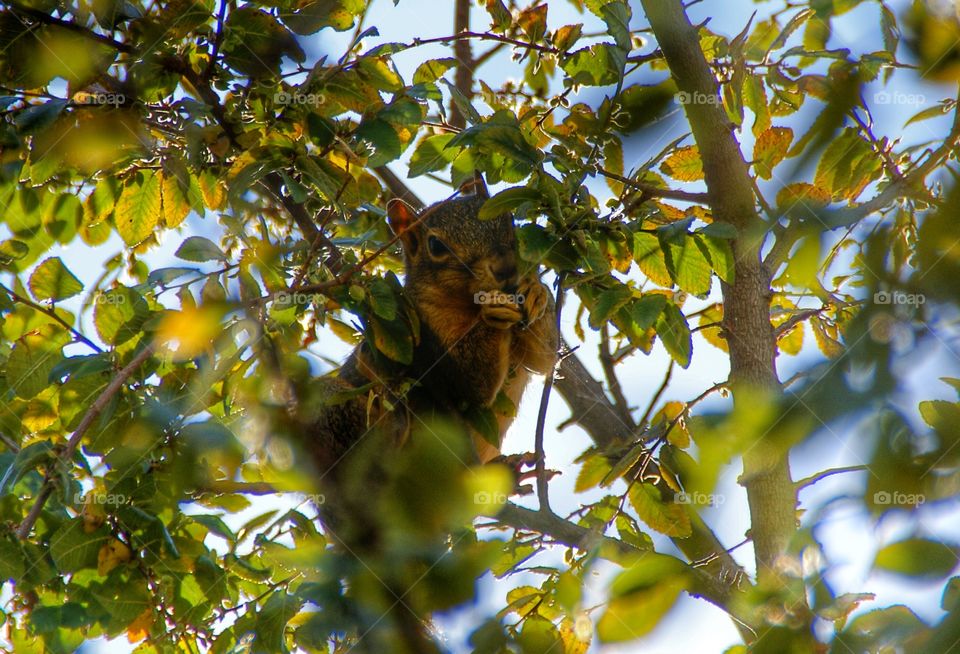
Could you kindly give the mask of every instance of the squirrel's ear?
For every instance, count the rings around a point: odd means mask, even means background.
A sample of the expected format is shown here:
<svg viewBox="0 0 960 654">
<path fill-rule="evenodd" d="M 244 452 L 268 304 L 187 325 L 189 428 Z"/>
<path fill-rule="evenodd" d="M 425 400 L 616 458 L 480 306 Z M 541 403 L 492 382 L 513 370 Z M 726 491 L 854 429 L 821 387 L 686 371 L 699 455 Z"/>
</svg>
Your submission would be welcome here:
<svg viewBox="0 0 960 654">
<path fill-rule="evenodd" d="M 464 181 L 459 188 L 461 195 L 469 195 L 485 199 L 489 198 L 489 193 L 481 172 L 479 170 L 475 170 L 474 176 Z"/>
<path fill-rule="evenodd" d="M 397 198 L 392 198 L 387 205 L 387 211 L 388 221 L 391 228 L 395 235 L 399 236 L 403 244 L 413 254 L 417 247 L 418 242 L 415 233 L 416 229 L 410 229 L 417 218 L 415 211 L 405 202 Z"/>
</svg>

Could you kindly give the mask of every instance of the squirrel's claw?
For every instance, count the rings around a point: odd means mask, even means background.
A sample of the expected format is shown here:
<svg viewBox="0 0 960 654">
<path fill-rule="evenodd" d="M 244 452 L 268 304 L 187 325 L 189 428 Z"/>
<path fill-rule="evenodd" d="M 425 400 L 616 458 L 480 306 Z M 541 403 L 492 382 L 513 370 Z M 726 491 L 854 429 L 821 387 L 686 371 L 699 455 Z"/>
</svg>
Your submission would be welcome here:
<svg viewBox="0 0 960 654">
<path fill-rule="evenodd" d="M 524 299 L 523 305 L 524 319 L 527 324 L 534 322 L 543 316 L 546 310 L 548 303 L 548 290 L 535 275 L 529 275 L 521 280 L 519 285 L 518 292 Z"/>
<path fill-rule="evenodd" d="M 516 305 L 500 304 L 490 304 L 481 306 L 480 315 L 481 319 L 489 326 L 498 329 L 509 329 L 523 318 L 523 314 Z"/>
</svg>

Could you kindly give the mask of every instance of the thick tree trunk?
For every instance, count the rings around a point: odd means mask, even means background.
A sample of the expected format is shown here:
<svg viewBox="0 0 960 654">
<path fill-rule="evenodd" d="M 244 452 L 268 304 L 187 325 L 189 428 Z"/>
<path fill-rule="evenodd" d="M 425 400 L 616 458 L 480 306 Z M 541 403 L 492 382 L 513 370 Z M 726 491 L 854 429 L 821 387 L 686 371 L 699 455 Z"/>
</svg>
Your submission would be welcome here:
<svg viewBox="0 0 960 654">
<path fill-rule="evenodd" d="M 736 261 L 734 283 L 722 287 L 724 303 L 724 332 L 730 348 L 731 380 L 736 410 L 747 411 L 760 400 L 774 401 L 781 390 L 775 367 L 776 341 L 769 317 L 770 277 L 762 265 L 760 250 L 764 235 L 762 222 L 757 213 L 751 178 L 730 124 L 720 103 L 718 84 L 700 48 L 697 30 L 689 21 L 680 0 L 641 0 L 648 20 L 680 91 L 692 98 L 707 98 L 715 102 L 686 102 L 684 108 L 701 155 L 710 202 L 716 220 L 733 225 L 740 234 L 733 244 Z M 754 545 L 759 580 L 779 580 L 778 564 L 796 530 L 796 495 L 790 474 L 787 449 L 778 446 L 773 434 L 762 434 L 744 453 L 742 482 L 747 491 L 751 518 L 751 535 Z"/>
</svg>

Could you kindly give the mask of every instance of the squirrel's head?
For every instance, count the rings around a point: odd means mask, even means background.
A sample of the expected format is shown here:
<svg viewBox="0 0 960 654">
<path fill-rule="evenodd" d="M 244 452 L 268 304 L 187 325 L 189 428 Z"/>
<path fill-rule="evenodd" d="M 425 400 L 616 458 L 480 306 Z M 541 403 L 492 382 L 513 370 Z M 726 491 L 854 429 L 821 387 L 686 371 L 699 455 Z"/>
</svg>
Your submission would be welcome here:
<svg viewBox="0 0 960 654">
<path fill-rule="evenodd" d="M 517 254 L 516 238 L 512 218 L 508 213 L 482 222 L 478 217 L 479 210 L 487 198 L 484 191 L 471 196 L 464 196 L 438 203 L 423 210 L 419 215 L 402 201 L 394 200 L 388 204 L 388 217 L 391 228 L 400 238 L 404 250 L 406 274 L 405 286 L 408 290 L 420 292 L 427 287 L 441 291 L 452 301 L 462 298 L 472 298 L 475 293 L 497 290 L 512 292 L 518 283 Z"/>
</svg>

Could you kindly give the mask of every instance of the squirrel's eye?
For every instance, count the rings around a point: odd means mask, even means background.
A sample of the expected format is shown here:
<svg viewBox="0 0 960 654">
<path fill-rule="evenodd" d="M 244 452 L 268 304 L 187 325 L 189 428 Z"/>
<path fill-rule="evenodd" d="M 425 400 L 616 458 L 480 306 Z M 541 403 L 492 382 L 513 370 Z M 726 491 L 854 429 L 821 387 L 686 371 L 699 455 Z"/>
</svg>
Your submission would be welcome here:
<svg viewBox="0 0 960 654">
<path fill-rule="evenodd" d="M 448 248 L 440 239 L 432 235 L 428 239 L 428 248 L 432 256 L 439 257 L 449 253 L 450 252 Z"/>
</svg>

